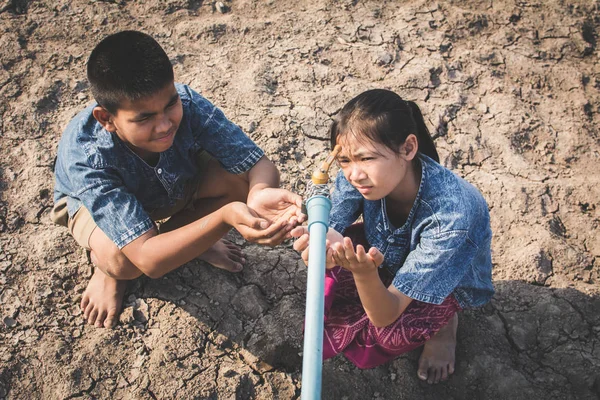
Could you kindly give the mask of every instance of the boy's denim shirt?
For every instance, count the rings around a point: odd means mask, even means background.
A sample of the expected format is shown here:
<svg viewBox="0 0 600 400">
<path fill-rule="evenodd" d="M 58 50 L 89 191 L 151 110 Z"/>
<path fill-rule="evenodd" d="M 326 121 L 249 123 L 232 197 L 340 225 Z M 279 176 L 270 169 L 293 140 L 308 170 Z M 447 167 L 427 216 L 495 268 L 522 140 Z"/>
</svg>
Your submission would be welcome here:
<svg viewBox="0 0 600 400">
<path fill-rule="evenodd" d="M 176 201 L 183 198 L 185 185 L 193 181 L 198 172 L 196 157 L 201 150 L 205 150 L 219 161 L 228 172 L 238 174 L 248 171 L 264 155 L 263 151 L 216 107 L 203 97 L 185 85 L 176 84 L 176 88 L 182 102 L 183 116 L 172 146 L 160 155 L 157 165 L 152 167 L 135 154 L 116 134 L 106 131 L 91 114 L 96 104 L 91 105 L 81 112 L 69 123 L 59 143 L 55 171 L 56 181 L 54 195 L 55 203 L 67 196 L 67 207 L 70 218 L 83 205 L 88 209 L 97 225 L 120 249 L 152 228 L 154 224 L 149 215 L 153 210 L 174 205 Z"/>
<path fill-rule="evenodd" d="M 487 204 L 479 191 L 467 182 L 425 155 L 419 153 L 422 169 L 422 178 L 416 199 L 404 225 L 398 228 L 392 227 L 387 215 L 385 198 L 377 201 L 366 200 L 346 179 L 341 171 L 337 176 L 332 197 L 332 210 L 330 216 L 330 227 L 341 233 L 362 214 L 364 222 L 365 235 L 370 245 L 380 250 L 384 255 L 383 266 L 394 276 L 393 284 L 399 291 L 413 299 L 427 303 L 440 304 L 452 293 L 462 308 L 481 306 L 490 300 L 494 292 L 491 275 L 491 241 L 492 235 Z"/>
</svg>

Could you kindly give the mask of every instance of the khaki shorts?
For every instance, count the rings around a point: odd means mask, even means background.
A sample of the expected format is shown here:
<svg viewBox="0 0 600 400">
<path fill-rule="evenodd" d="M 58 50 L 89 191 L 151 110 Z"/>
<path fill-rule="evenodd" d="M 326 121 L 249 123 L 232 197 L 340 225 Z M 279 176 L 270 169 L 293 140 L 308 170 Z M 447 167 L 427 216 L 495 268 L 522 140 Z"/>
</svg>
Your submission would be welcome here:
<svg viewBox="0 0 600 400">
<path fill-rule="evenodd" d="M 70 233 L 79 245 L 89 251 L 89 240 L 93 232 L 97 226 L 88 210 L 82 205 L 71 218 L 68 216 L 67 205 L 67 198 L 63 196 L 54 206 L 50 214 L 50 218 L 55 223 L 67 227 Z M 211 161 L 213 157 L 203 150 L 198 156 L 196 161 L 199 168 L 199 172 L 193 181 L 186 186 L 185 190 L 184 197 L 176 202 L 173 206 L 166 207 L 154 210 L 149 214 L 150 218 L 154 221 L 164 220 L 185 209 L 193 209 L 194 200 L 197 199 L 197 193 L 200 186 L 202 176 L 206 169 L 207 164 Z"/>
</svg>

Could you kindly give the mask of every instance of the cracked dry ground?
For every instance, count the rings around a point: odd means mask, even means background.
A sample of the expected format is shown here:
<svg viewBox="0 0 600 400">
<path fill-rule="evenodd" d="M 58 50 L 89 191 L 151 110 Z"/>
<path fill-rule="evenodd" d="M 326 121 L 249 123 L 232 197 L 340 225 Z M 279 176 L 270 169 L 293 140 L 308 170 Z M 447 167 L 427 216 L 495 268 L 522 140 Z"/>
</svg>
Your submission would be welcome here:
<svg viewBox="0 0 600 400">
<path fill-rule="evenodd" d="M 340 357 L 324 363 L 323 397 L 327 399 L 596 399 L 600 397 L 600 313 L 599 280 L 600 234 L 599 118 L 598 4 L 591 1 L 506 1 L 396 2 L 327 0 L 291 2 L 240 0 L 227 1 L 228 13 L 217 12 L 212 1 L 52 1 L 0 0 L 0 191 L 0 399 L 138 398 L 297 399 L 300 391 L 301 341 L 306 270 L 289 244 L 272 249 L 244 244 L 249 263 L 243 273 L 234 276 L 195 261 L 159 280 L 140 279 L 131 285 L 119 326 L 112 331 L 85 326 L 77 306 L 90 274 L 90 263 L 65 230 L 49 222 L 53 182 L 52 167 L 58 139 L 68 120 L 92 100 L 85 79 L 85 63 L 92 46 L 108 33 L 135 27 L 154 35 L 172 58 L 178 80 L 202 92 L 256 140 L 280 168 L 285 187 L 301 192 L 308 175 L 327 149 L 327 125 L 343 104 L 360 91 L 375 87 L 388 87 L 421 104 L 445 165 L 477 186 L 489 202 L 495 236 L 493 246 L 495 297 L 484 309 L 464 312 L 460 321 L 456 373 L 448 382 L 432 387 L 415 378 L 418 350 L 376 369 L 360 371 Z"/>
</svg>

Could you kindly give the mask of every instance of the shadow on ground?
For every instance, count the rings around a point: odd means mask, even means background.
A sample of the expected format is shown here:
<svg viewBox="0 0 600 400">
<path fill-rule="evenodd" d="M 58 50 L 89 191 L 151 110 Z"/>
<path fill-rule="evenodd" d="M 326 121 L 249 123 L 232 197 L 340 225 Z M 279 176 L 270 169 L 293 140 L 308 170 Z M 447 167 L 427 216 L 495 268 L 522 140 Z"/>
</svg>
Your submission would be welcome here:
<svg viewBox="0 0 600 400">
<path fill-rule="evenodd" d="M 497 293 L 492 302 L 482 309 L 462 312 L 460 323 L 456 373 L 447 383 L 431 386 L 418 380 L 415 375 L 420 348 L 387 365 L 370 370 L 359 370 L 341 356 L 325 362 L 323 374 L 323 397 L 327 399 L 404 398 L 438 399 L 443 398 L 465 399 L 486 398 L 519 399 L 594 399 L 600 397 L 600 373 L 597 343 L 600 330 L 600 298 L 588 296 L 572 288 L 557 289 L 533 285 L 518 281 L 495 282 Z M 306 269 L 293 251 L 286 249 L 270 249 L 248 246 L 245 250 L 253 255 L 253 260 L 241 274 L 233 275 L 196 262 L 162 280 L 144 282 L 141 297 L 157 298 L 180 307 L 207 329 L 207 341 L 198 343 L 199 348 L 204 346 L 203 354 L 212 347 L 248 364 L 248 374 L 259 378 L 256 383 L 262 383 L 271 373 L 290 379 L 289 395 L 297 396 L 300 378 L 302 342 L 301 333 L 304 310 L 304 283 Z M 237 380 L 230 379 L 232 386 L 251 388 L 249 376 L 236 374 Z M 247 398 L 260 397 L 259 393 L 249 390 Z M 160 315 L 160 310 L 152 311 L 148 315 Z M 151 329 L 153 325 L 151 316 L 147 326 Z"/>
</svg>

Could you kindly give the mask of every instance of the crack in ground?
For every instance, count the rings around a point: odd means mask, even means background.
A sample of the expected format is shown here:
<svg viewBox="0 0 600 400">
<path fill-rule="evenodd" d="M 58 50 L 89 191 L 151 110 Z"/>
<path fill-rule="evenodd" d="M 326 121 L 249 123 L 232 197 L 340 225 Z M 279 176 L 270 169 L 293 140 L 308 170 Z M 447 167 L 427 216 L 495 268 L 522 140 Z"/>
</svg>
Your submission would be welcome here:
<svg viewBox="0 0 600 400">
<path fill-rule="evenodd" d="M 577 312 L 584 323 L 586 323 L 590 333 L 593 334 L 595 325 L 594 325 L 589 321 L 586 318 L 584 313 L 580 310 L 578 306 L 577 306 L 569 300 L 565 298 L 558 295 L 555 291 L 551 291 L 551 294 L 554 298 L 559 299 L 564 301 L 568 304 Z"/>
<path fill-rule="evenodd" d="M 274 264 L 270 269 L 265 270 L 264 274 L 269 274 L 271 273 L 278 267 L 281 260 L 281 255 L 279 252 L 277 255 L 277 259 Z"/>
<path fill-rule="evenodd" d="M 201 374 L 209 369 L 209 367 L 205 367 L 203 368 L 198 368 L 196 372 L 193 373 L 190 377 L 186 378 L 182 378 L 182 379 L 184 382 L 185 386 L 187 386 L 187 383 L 193 379 L 197 376 Z"/>
<path fill-rule="evenodd" d="M 522 352 L 510 334 L 509 325 L 506 319 L 500 311 L 493 305 L 492 306 L 496 311 L 498 316 L 501 320 L 503 324 L 505 336 L 511 347 L 519 354 Z"/>
<path fill-rule="evenodd" d="M 153 400 L 157 400 L 157 398 L 155 394 L 148 388 L 145 389 L 145 390 L 150 396 Z M 150 381 L 149 382 L 150 384 Z"/>
<path fill-rule="evenodd" d="M 517 351 L 518 356 L 524 355 L 528 360 L 539 366 L 542 371 L 548 370 L 555 374 L 555 375 L 563 377 L 573 388 L 579 384 L 577 382 L 573 382 L 571 377 L 556 369 L 553 365 L 545 363 L 544 360 L 533 357 L 525 350 L 521 351 L 510 335 L 509 325 L 507 320 L 497 308 L 496 306 L 492 305 L 502 322 L 505 330 L 505 336 L 513 349 Z M 535 386 L 535 377 L 525 375 L 525 377 L 531 384 Z M 527 372 L 525 369 L 526 365 L 521 365 L 523 372 Z M 576 341 L 567 339 L 567 342 L 574 342 Z M 577 350 L 581 352 L 581 348 Z M 537 346 L 538 349 L 543 350 Z M 584 359 L 588 359 L 586 356 Z M 532 374 L 528 373 L 526 374 L 530 375 Z"/>
</svg>

